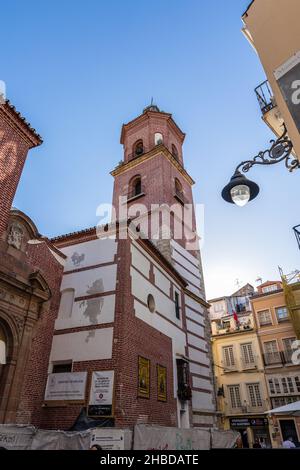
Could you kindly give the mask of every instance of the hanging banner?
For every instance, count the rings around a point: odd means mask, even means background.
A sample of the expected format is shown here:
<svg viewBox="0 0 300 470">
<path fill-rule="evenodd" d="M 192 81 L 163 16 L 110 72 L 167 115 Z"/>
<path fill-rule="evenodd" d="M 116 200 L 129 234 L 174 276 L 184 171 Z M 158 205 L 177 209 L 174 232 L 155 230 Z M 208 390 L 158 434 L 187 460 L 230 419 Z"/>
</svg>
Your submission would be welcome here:
<svg viewBox="0 0 300 470">
<path fill-rule="evenodd" d="M 93 372 L 90 392 L 90 397 L 88 411 L 88 416 L 100 416 L 111 417 L 113 414 L 113 400 L 114 378 L 114 371 L 97 371 Z"/>
<path fill-rule="evenodd" d="M 49 374 L 45 394 L 45 401 L 85 401 L 85 392 L 86 386 L 87 372 L 69 372 L 67 373 L 55 373 Z"/>
</svg>

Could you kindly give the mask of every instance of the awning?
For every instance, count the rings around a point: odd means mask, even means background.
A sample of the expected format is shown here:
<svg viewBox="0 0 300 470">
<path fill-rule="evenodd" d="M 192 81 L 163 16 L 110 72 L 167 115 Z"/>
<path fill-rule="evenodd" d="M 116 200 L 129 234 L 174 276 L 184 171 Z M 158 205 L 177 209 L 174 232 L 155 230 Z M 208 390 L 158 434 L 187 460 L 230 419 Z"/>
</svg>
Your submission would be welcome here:
<svg viewBox="0 0 300 470">
<path fill-rule="evenodd" d="M 276 414 L 298 416 L 300 416 L 300 401 L 297 401 L 281 407 L 275 408 L 264 413 L 267 414 Z"/>
</svg>

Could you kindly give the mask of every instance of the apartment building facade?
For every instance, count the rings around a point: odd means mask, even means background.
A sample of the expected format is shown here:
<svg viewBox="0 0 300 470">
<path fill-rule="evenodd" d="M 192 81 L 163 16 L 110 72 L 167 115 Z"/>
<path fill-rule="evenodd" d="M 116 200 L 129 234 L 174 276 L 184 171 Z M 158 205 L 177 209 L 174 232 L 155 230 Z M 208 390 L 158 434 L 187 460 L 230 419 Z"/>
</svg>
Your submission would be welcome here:
<svg viewBox="0 0 300 470">
<path fill-rule="evenodd" d="M 268 426 L 268 420 L 265 414 L 269 407 L 267 391 L 264 375 L 264 368 L 252 313 L 250 310 L 234 316 L 230 315 L 211 321 L 212 331 L 212 345 L 217 392 L 217 399 L 220 428 L 238 430 L 242 437 L 244 447 L 252 447 L 255 440 L 259 439 L 267 447 L 272 446 Z"/>
<path fill-rule="evenodd" d="M 264 366 L 266 386 L 270 404 L 272 409 L 300 400 L 300 365 L 293 362 L 293 355 L 295 351 L 293 347 L 296 337 L 292 322 L 291 322 L 284 292 L 281 282 L 277 281 L 272 282 L 270 281 L 258 287 L 258 292 L 252 296 L 251 301 L 256 328 Z M 273 420 L 270 421 L 270 427 L 271 435 L 274 447 L 278 446 L 284 437 L 285 429 L 288 423 L 291 433 L 296 441 L 300 442 L 296 424 L 296 418 L 293 418 L 287 423 L 279 419 L 279 425 L 274 424 Z M 299 281 L 294 287 L 300 289 Z"/>
</svg>

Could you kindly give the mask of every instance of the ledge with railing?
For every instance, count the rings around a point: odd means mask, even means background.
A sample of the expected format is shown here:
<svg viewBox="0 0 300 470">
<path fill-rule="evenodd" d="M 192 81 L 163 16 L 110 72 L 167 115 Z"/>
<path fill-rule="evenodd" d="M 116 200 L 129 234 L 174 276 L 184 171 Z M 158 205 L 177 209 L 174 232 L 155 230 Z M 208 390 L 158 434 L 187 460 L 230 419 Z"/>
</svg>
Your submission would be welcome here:
<svg viewBox="0 0 300 470">
<path fill-rule="evenodd" d="M 236 407 L 232 407 L 230 404 L 225 405 L 225 414 L 228 415 L 245 415 L 250 414 L 248 415 L 263 413 L 267 408 L 265 404 L 263 402 L 261 406 L 252 406 L 248 404 L 243 406 Z"/>
<path fill-rule="evenodd" d="M 221 363 L 223 370 L 224 373 L 237 372 L 238 370 L 237 364 L 236 363 L 234 364 L 228 365 L 224 362 L 226 361 L 221 361 Z"/>
<path fill-rule="evenodd" d="M 272 353 L 265 353 L 263 354 L 263 358 L 265 366 L 277 366 L 275 365 L 281 366 L 285 365 L 292 364 L 292 360 L 293 350 L 288 349 L 286 350 L 280 351 Z"/>
<path fill-rule="evenodd" d="M 247 358 L 241 357 L 240 360 L 241 366 L 243 370 L 254 369 L 256 369 L 258 366 L 258 356 L 256 356 L 252 358 Z"/>
<path fill-rule="evenodd" d="M 274 96 L 269 83 L 267 79 L 266 81 L 265 81 L 255 88 L 255 93 L 257 98 L 263 115 L 275 107 L 276 107 L 276 103 L 274 97 Z"/>
</svg>

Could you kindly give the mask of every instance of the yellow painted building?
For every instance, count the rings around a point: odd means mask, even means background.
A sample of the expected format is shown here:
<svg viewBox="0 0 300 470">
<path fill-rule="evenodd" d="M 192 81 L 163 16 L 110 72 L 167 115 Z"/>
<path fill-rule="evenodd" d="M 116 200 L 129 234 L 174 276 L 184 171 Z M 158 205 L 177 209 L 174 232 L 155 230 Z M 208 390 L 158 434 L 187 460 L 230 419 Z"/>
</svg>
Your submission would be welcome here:
<svg viewBox="0 0 300 470">
<path fill-rule="evenodd" d="M 300 400 L 300 365 L 293 355 L 295 351 L 296 332 L 289 311 L 286 293 L 280 281 L 266 282 L 258 287 L 258 292 L 251 297 L 252 308 L 265 374 L 265 381 L 270 404 L 270 410 Z M 270 433 L 273 447 L 280 447 L 283 441 L 291 436 L 296 444 L 300 444 L 300 419 L 295 417 L 281 417 L 271 416 L 270 423 Z M 289 285 L 296 298 L 300 295 L 300 282 L 295 282 Z"/>
<path fill-rule="evenodd" d="M 251 311 L 246 311 L 238 314 L 235 318 L 232 314 L 211 320 L 212 336 L 212 346 L 217 393 L 217 397 L 219 417 L 219 426 L 224 429 L 234 429 L 241 433 L 244 447 L 252 447 L 256 439 L 260 440 L 262 444 L 270 448 L 271 442 L 269 431 L 268 420 L 265 413 L 270 407 L 264 374 L 264 366 L 255 325 Z"/>
</svg>

